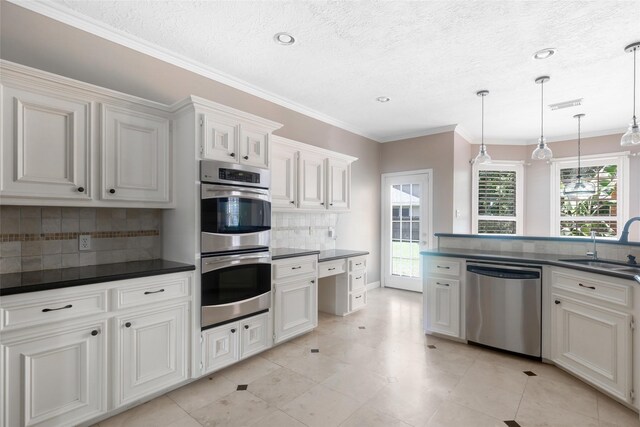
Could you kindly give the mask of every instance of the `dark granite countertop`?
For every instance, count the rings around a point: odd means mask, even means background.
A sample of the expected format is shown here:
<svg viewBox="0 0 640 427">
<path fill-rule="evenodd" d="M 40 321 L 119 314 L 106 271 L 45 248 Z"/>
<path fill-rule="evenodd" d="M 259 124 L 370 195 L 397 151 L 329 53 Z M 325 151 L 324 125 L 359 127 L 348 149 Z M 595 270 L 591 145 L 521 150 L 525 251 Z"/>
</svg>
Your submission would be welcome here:
<svg viewBox="0 0 640 427">
<path fill-rule="evenodd" d="M 566 255 L 517 252 L 499 251 L 493 251 L 464 249 L 444 248 L 439 250 L 433 249 L 421 251 L 421 255 L 430 256 L 442 256 L 491 261 L 500 261 L 544 265 L 551 265 L 620 278 L 640 281 L 633 276 L 636 273 L 615 271 L 603 268 L 562 261 L 568 259 L 588 259 L 585 257 Z"/>
<path fill-rule="evenodd" d="M 136 261 L 88 266 L 34 271 L 18 273 L 8 273 L 0 275 L 0 296 L 40 291 L 91 284 L 165 274 L 195 270 L 195 266 L 161 259 Z"/>
<path fill-rule="evenodd" d="M 334 260 L 359 256 L 370 254 L 368 251 L 345 250 L 337 249 L 334 250 L 328 250 L 320 251 L 319 256 L 319 262 L 322 262 Z"/>
<path fill-rule="evenodd" d="M 311 255 L 316 255 L 321 252 L 318 250 L 297 249 L 293 248 L 271 248 L 271 254 L 272 260 L 276 260 L 281 259 L 297 257 Z"/>
</svg>

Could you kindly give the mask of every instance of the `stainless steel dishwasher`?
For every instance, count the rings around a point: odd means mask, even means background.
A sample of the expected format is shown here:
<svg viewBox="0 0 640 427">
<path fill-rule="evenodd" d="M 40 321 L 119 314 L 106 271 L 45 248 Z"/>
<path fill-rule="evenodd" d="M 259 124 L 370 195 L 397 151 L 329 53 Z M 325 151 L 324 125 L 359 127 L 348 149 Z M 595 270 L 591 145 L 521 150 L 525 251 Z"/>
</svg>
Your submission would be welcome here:
<svg viewBox="0 0 640 427">
<path fill-rule="evenodd" d="M 466 278 L 466 333 L 468 341 L 537 358 L 541 358 L 541 271 L 540 267 L 474 262 L 468 262 Z"/>
</svg>

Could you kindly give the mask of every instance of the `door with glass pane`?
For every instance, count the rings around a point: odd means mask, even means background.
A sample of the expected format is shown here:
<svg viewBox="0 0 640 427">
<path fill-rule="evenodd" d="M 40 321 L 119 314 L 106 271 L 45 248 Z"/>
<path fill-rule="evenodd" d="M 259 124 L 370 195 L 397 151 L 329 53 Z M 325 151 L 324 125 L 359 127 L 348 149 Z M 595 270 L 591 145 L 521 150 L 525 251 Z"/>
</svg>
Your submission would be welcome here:
<svg viewBox="0 0 640 427">
<path fill-rule="evenodd" d="M 430 232 L 429 228 L 430 208 L 429 197 L 430 173 L 413 173 L 411 174 L 384 174 L 382 181 L 382 196 L 383 206 L 382 219 L 383 223 L 382 232 L 382 242 L 384 286 L 420 292 L 422 291 L 420 251 L 430 246 Z"/>
</svg>

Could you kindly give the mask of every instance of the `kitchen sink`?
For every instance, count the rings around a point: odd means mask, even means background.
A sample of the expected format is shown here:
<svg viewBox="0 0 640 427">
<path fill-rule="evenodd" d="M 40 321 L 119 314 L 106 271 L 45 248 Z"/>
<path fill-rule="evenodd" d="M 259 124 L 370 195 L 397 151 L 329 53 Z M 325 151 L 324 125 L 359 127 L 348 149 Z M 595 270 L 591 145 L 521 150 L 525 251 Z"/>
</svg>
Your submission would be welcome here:
<svg viewBox="0 0 640 427">
<path fill-rule="evenodd" d="M 634 274 L 640 274 L 640 265 L 632 265 L 621 263 L 614 262 L 610 261 L 587 259 L 563 259 L 559 261 L 565 262 L 589 266 L 599 268 L 605 269 L 618 272 Z"/>
</svg>

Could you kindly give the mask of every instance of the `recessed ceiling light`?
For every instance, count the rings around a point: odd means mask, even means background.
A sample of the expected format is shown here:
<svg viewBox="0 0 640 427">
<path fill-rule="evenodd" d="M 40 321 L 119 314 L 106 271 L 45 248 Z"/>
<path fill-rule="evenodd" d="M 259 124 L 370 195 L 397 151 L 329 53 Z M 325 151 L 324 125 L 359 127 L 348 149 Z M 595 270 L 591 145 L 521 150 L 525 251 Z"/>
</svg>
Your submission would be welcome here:
<svg viewBox="0 0 640 427">
<path fill-rule="evenodd" d="M 274 39 L 278 44 L 285 45 L 291 45 L 295 43 L 295 39 L 291 34 L 284 32 L 279 32 L 274 35 Z"/>
<path fill-rule="evenodd" d="M 545 48 L 534 53 L 533 58 L 541 60 L 542 59 L 546 59 L 550 57 L 556 53 L 557 49 L 553 48 Z"/>
<path fill-rule="evenodd" d="M 376 99 L 378 102 L 385 103 L 390 101 L 390 98 L 385 96 L 379 96 L 381 97 L 377 97 Z"/>
<path fill-rule="evenodd" d="M 582 105 L 583 99 L 584 98 L 579 98 L 581 99 L 577 99 L 558 103 L 553 104 L 549 104 L 550 109 L 555 111 L 556 110 L 573 107 L 580 106 Z"/>
</svg>

